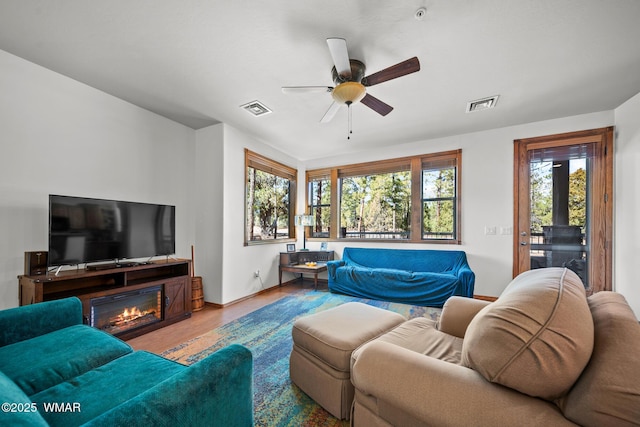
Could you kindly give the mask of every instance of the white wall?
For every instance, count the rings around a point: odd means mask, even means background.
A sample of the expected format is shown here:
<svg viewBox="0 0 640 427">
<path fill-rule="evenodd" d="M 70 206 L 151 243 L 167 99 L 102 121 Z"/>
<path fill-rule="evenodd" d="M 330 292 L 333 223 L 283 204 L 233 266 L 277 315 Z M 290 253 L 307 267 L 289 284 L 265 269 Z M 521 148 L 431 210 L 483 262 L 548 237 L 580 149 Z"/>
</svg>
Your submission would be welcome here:
<svg viewBox="0 0 640 427">
<path fill-rule="evenodd" d="M 48 197 L 50 193 L 176 205 L 177 255 L 187 257 L 194 236 L 192 192 L 195 134 L 193 130 L 0 50 L 0 308 L 18 306 L 18 275 L 24 272 L 24 251 L 47 250 L 48 210 Z"/>
<path fill-rule="evenodd" d="M 195 197 L 195 274 L 202 277 L 204 297 L 207 302 L 222 302 L 222 275 L 224 251 L 223 246 L 223 224 L 224 142 L 224 133 L 225 125 L 219 124 L 196 131 L 196 178 L 194 183 Z"/>
<path fill-rule="evenodd" d="M 462 245 L 405 244 L 399 243 L 394 245 L 385 243 L 386 247 L 465 250 L 469 263 L 476 276 L 475 295 L 499 296 L 512 277 L 513 235 L 500 235 L 500 227 L 513 227 L 513 140 L 518 139 L 614 125 L 613 111 L 608 111 L 491 130 L 401 145 L 386 149 L 364 151 L 347 159 L 342 156 L 308 161 L 304 166 L 309 169 L 429 153 L 462 148 Z M 366 244 L 330 242 L 329 249 L 341 254 L 343 246 L 375 246 L 375 242 Z M 497 227 L 497 235 L 484 235 L 485 226 Z M 319 243 L 313 242 L 307 245 L 312 249 L 319 249 Z M 299 202 L 304 203 L 303 188 L 299 193 Z"/>
<path fill-rule="evenodd" d="M 255 293 L 265 288 L 276 286 L 278 282 L 278 261 L 279 253 L 286 251 L 285 243 L 267 244 L 257 244 L 249 246 L 244 246 L 245 217 L 244 213 L 245 199 L 245 148 L 292 167 L 297 168 L 299 162 L 289 156 L 265 144 L 230 126 L 225 125 L 224 152 L 224 194 L 223 199 L 224 219 L 224 236 L 223 240 L 224 256 L 222 277 L 223 289 L 221 302 L 226 303 Z M 255 278 L 253 272 L 260 269 L 261 279 Z"/>
<path fill-rule="evenodd" d="M 614 259 L 614 290 L 623 294 L 635 312 L 636 316 L 640 319 L 640 292 L 638 268 L 638 257 L 640 253 L 640 124 L 640 92 L 615 110 L 616 133 L 615 146 L 615 184 Z"/>
<path fill-rule="evenodd" d="M 280 251 L 285 251 L 285 243 L 244 245 L 245 197 L 245 148 L 293 167 L 297 167 L 297 161 L 283 153 L 226 124 L 219 124 L 196 131 L 196 181 L 195 185 L 196 231 L 195 243 L 196 253 L 195 262 L 197 275 L 202 276 L 205 301 L 220 304 L 232 302 L 278 284 L 278 259 Z M 253 273 L 260 269 L 260 278 L 255 278 Z"/>
</svg>

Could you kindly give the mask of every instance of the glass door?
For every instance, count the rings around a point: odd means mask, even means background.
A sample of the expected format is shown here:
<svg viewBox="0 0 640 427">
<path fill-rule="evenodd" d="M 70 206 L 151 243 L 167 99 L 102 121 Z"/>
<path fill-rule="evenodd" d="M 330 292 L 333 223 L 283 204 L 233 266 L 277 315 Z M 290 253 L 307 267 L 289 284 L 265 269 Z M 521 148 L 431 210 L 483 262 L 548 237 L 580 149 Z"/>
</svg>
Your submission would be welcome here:
<svg viewBox="0 0 640 427">
<path fill-rule="evenodd" d="M 611 289 L 611 196 L 612 166 L 607 155 L 613 130 L 607 129 L 573 133 L 516 141 L 516 222 L 514 275 L 530 269 L 550 267 L 566 267 L 577 274 L 590 292 Z"/>
<path fill-rule="evenodd" d="M 566 267 L 577 273 L 585 284 L 589 283 L 588 277 L 590 230 L 588 222 L 590 206 L 589 202 L 593 161 L 594 143 L 571 146 L 529 150 L 529 233 L 528 246 L 531 269 L 549 267 Z"/>
</svg>

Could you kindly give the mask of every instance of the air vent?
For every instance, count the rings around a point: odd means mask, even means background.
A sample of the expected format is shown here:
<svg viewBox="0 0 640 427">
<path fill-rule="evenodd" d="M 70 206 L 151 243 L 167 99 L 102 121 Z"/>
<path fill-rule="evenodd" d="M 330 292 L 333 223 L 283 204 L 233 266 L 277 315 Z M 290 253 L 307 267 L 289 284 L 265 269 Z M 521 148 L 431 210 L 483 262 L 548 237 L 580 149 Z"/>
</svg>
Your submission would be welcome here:
<svg viewBox="0 0 640 427">
<path fill-rule="evenodd" d="M 242 108 L 246 111 L 255 116 L 262 116 L 273 112 L 267 107 L 259 101 L 256 100 L 240 106 Z"/>
<path fill-rule="evenodd" d="M 467 113 L 479 111 L 494 108 L 500 95 L 493 96 L 468 102 L 466 111 Z"/>
</svg>

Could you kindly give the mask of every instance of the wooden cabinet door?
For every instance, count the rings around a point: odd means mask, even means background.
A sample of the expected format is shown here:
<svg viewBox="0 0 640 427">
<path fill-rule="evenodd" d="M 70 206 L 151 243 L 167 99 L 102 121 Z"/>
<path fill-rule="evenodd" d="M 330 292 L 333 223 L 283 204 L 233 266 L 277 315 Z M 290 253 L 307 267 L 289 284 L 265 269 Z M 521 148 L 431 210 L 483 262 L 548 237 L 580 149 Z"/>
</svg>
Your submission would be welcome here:
<svg viewBox="0 0 640 427">
<path fill-rule="evenodd" d="M 180 316 L 184 316 L 191 312 L 191 292 L 190 281 L 188 277 L 184 277 L 166 282 L 164 286 L 165 298 L 165 320 L 169 320 Z"/>
</svg>

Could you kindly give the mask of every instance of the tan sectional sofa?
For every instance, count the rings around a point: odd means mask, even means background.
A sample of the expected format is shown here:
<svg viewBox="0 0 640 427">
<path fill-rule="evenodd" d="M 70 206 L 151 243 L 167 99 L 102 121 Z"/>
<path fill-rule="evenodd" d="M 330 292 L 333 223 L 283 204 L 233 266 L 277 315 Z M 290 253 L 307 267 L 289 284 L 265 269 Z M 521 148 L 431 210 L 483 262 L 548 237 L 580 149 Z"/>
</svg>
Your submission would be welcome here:
<svg viewBox="0 0 640 427">
<path fill-rule="evenodd" d="M 524 272 L 511 282 L 497 301 L 492 303 L 454 296 L 445 305 L 438 323 L 423 318 L 410 320 L 354 351 L 352 355 L 352 381 L 355 387 L 355 398 L 352 410 L 352 426 L 566 426 L 621 426 L 640 425 L 640 324 L 622 295 L 612 292 L 601 292 L 587 298 L 582 282 L 573 272 L 558 267 Z"/>
</svg>

